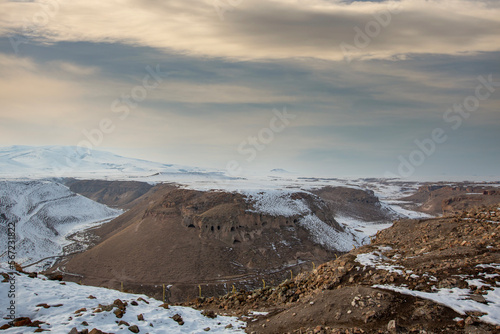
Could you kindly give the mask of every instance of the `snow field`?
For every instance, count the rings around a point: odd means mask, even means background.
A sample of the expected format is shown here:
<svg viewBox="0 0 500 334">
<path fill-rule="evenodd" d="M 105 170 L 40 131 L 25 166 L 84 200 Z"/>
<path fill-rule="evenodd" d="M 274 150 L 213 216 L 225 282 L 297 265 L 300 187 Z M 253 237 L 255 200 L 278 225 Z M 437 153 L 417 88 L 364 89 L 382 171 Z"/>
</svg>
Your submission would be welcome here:
<svg viewBox="0 0 500 334">
<path fill-rule="evenodd" d="M 189 333 L 207 333 L 206 328 L 210 328 L 209 333 L 244 333 L 245 323 L 234 317 L 218 316 L 213 319 L 203 316 L 200 311 L 188 307 L 172 306 L 168 309 L 158 306 L 163 303 L 143 295 L 130 294 L 108 289 L 79 285 L 75 283 L 44 280 L 43 275 L 33 279 L 22 274 L 15 277 L 15 292 L 16 317 L 29 317 L 32 321 L 38 320 L 46 323 L 41 325 L 41 329 L 49 329 L 51 333 L 66 334 L 75 326 L 77 330 L 97 328 L 105 332 L 110 332 L 118 334 L 131 333 L 126 325 L 117 326 L 117 321 L 122 320 L 132 325 L 137 325 L 141 333 L 170 333 L 174 334 Z M 93 312 L 99 304 L 106 305 L 112 304 L 116 298 L 128 303 L 123 318 L 118 319 L 112 311 L 105 311 L 98 313 Z M 0 294 L 1 298 L 0 313 L 0 327 L 10 321 L 4 319 L 7 315 L 9 283 L 0 283 Z M 22 333 L 34 333 L 37 327 L 13 327 L 2 332 L 7 334 Z M 185 323 L 182 326 L 170 318 L 179 313 Z M 0 272 L 8 272 L 6 264 L 2 264 Z M 49 304 L 50 308 L 36 307 L 40 304 Z M 137 320 L 140 314 L 144 316 L 144 321 Z M 76 310 L 87 309 L 77 315 Z M 131 301 L 136 301 L 138 306 L 131 305 Z M 92 295 L 97 299 L 88 299 Z M 224 328 L 231 324 L 233 328 Z M 148 304 L 138 298 L 144 299 Z M 88 326 L 83 325 L 84 320 Z M 58 307 L 53 306 L 63 304 Z"/>
</svg>

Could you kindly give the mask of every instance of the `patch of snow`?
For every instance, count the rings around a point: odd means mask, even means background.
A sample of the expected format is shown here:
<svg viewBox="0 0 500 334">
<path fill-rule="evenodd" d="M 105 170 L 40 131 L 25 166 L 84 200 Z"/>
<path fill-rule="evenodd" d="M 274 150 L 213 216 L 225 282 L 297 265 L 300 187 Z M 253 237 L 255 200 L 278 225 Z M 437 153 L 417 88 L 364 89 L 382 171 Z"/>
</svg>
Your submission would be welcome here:
<svg viewBox="0 0 500 334">
<path fill-rule="evenodd" d="M 16 298 L 15 296 L 16 317 L 30 317 L 32 321 L 37 320 L 46 322 L 40 327 L 55 333 L 67 333 L 75 326 L 77 330 L 97 328 L 103 331 L 119 334 L 131 333 L 125 325 L 118 326 L 116 320 L 123 320 L 132 325 L 137 325 L 141 333 L 205 333 L 204 329 L 210 326 L 210 333 L 244 333 L 245 323 L 234 317 L 218 316 L 213 319 L 203 316 L 200 311 L 188 307 L 172 306 L 168 309 L 160 308 L 161 302 L 143 295 L 122 293 L 118 291 L 103 288 L 84 286 L 68 282 L 63 285 L 56 281 L 45 280 L 38 278 L 31 279 L 25 275 L 15 276 Z M 100 304 L 108 305 L 117 299 L 128 302 L 123 318 L 119 319 L 110 311 L 105 311 L 98 313 L 91 312 Z M 0 293 L 2 300 L 0 311 L 0 326 L 6 324 L 10 321 L 2 318 L 9 316 L 7 309 L 9 283 L 0 283 Z M 34 333 L 37 327 L 13 327 L 1 332 L 8 334 L 27 333 Z M 182 327 L 170 317 L 179 314 L 185 323 Z M 86 307 L 86 311 L 81 312 L 82 316 L 75 316 L 75 311 Z M 43 302 L 53 307 L 45 308 L 35 306 Z M 138 321 L 138 314 L 143 314 L 145 321 Z M 140 304 L 136 307 L 130 304 L 134 300 Z M 2 264 L 2 271 L 7 272 L 6 265 Z M 139 297 L 145 299 L 149 304 L 138 300 Z M 224 328 L 230 324 L 234 327 L 230 329 Z M 89 326 L 82 326 L 83 321 L 87 322 Z M 89 299 L 90 294 L 97 299 Z M 52 306 L 56 304 L 63 304 L 59 307 Z M 150 322 L 154 327 L 149 326 Z"/>
<path fill-rule="evenodd" d="M 318 217 L 312 214 L 311 214 L 299 219 L 299 224 L 303 227 L 308 230 L 313 240 L 317 243 L 329 249 L 343 251 L 341 252 L 346 252 L 359 245 L 356 241 L 352 233 L 341 232 L 319 219 Z"/>
<path fill-rule="evenodd" d="M 405 269 L 401 266 L 398 266 L 387 264 L 388 261 L 390 261 L 387 257 L 383 255 L 383 250 L 381 251 L 375 251 L 368 253 L 358 254 L 355 260 L 356 261 L 365 267 L 370 266 L 368 267 L 373 267 L 380 270 L 385 270 L 392 273 L 393 272 L 403 276 L 404 273 L 402 269 Z"/>
<path fill-rule="evenodd" d="M 392 201 L 381 201 L 381 203 L 382 207 L 395 212 L 401 216 L 412 219 L 428 218 L 432 218 L 434 216 L 424 213 L 405 209 L 398 204 L 399 203 L 395 203 Z"/>
<path fill-rule="evenodd" d="M 298 220 L 298 224 L 307 230 L 314 242 L 332 250 L 337 250 L 345 252 L 350 250 L 354 247 L 360 245 L 365 236 L 364 234 L 359 241 L 356 237 L 356 233 L 353 228 L 349 227 L 345 228 L 345 231 L 340 231 L 321 220 L 314 214 L 304 199 L 294 199 L 293 195 L 298 193 L 294 190 L 275 189 L 277 190 L 257 191 L 240 191 L 245 195 L 247 199 L 254 207 L 253 212 L 257 212 L 274 216 L 282 216 L 286 217 L 301 216 Z M 319 206 L 323 202 L 317 202 Z"/>
<path fill-rule="evenodd" d="M 342 225 L 349 228 L 353 233 L 357 239 L 360 245 L 369 244 L 370 242 L 370 237 L 374 236 L 378 231 L 383 230 L 392 226 L 392 223 L 380 223 L 368 222 L 364 221 L 351 217 L 340 215 L 335 216 L 335 220 Z"/>
<path fill-rule="evenodd" d="M 492 263 L 488 264 L 480 264 L 475 267 L 482 268 L 490 268 L 500 270 L 500 264 L 496 263 Z"/>
<path fill-rule="evenodd" d="M 493 274 L 481 273 L 478 275 L 483 276 L 485 277 L 483 278 L 491 278 L 500 277 L 500 274 Z"/>
<path fill-rule="evenodd" d="M 250 311 L 249 313 L 250 315 L 254 315 L 259 316 L 257 315 L 265 316 L 269 314 L 269 312 L 259 311 Z"/>
<path fill-rule="evenodd" d="M 483 295 L 487 303 L 485 304 L 469 299 L 470 291 L 467 289 L 454 288 L 450 289 L 439 289 L 435 292 L 430 293 L 426 292 L 410 290 L 406 288 L 387 285 L 375 285 L 372 287 L 389 290 L 421 298 L 427 299 L 448 307 L 454 310 L 458 313 L 464 315 L 469 311 L 476 311 L 486 313 L 479 318 L 485 322 L 496 325 L 500 325 L 500 288 L 494 288 Z"/>
<path fill-rule="evenodd" d="M 290 217 L 296 215 L 303 215 L 312 212 L 303 199 L 292 199 L 292 195 L 297 192 L 293 190 L 279 190 L 257 191 L 248 191 L 242 191 L 243 194 L 247 196 L 248 201 L 252 203 L 256 212 L 262 213 L 274 216 L 279 216 Z"/>
<path fill-rule="evenodd" d="M 477 286 L 475 287 L 479 288 L 483 286 L 488 286 L 490 285 L 485 283 L 480 279 L 469 279 L 465 281 L 467 282 L 469 286 Z"/>
</svg>

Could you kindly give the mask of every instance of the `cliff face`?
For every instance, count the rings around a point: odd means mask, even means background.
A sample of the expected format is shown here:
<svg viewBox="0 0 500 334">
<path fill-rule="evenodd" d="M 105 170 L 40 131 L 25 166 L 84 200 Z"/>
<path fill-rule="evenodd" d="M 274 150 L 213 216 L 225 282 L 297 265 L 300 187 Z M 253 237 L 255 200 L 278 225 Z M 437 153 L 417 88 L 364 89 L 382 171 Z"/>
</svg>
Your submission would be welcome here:
<svg viewBox="0 0 500 334">
<path fill-rule="evenodd" d="M 201 192 L 185 190 L 178 190 L 170 193 L 160 201 L 150 205 L 145 211 L 144 218 L 151 217 L 162 220 L 174 217 L 180 217 L 183 226 L 196 232 L 200 239 L 213 239 L 221 241 L 229 246 L 241 243 L 252 242 L 266 234 L 268 235 L 278 231 L 282 233 L 300 228 L 299 221 L 305 214 L 279 215 L 273 215 L 261 213 L 254 209 L 251 201 L 246 200 L 245 195 L 236 193 L 216 192 Z M 308 193 L 299 192 L 291 195 L 290 199 L 296 201 L 303 201 L 307 206 L 319 219 L 340 232 L 345 230 L 333 219 L 334 213 L 331 207 L 327 206 L 318 198 Z"/>
<path fill-rule="evenodd" d="M 344 187 L 332 187 L 328 186 L 312 192 L 317 195 L 327 203 L 337 215 L 342 215 L 350 217 L 354 217 L 361 220 L 375 222 L 385 222 L 390 221 L 395 218 L 393 214 L 382 207 L 378 198 L 373 191 Z"/>
</svg>

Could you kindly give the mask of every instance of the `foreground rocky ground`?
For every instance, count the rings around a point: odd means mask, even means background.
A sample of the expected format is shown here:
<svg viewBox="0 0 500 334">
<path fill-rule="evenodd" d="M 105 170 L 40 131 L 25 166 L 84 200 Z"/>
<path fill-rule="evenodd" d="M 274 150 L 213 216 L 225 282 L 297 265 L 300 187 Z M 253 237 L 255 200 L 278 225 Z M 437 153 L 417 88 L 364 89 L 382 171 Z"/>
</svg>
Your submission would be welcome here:
<svg viewBox="0 0 500 334">
<path fill-rule="evenodd" d="M 247 332 L 252 333 L 500 333 L 500 207 L 496 206 L 474 209 L 448 217 L 414 220 L 402 220 L 395 223 L 393 227 L 379 232 L 370 245 L 361 247 L 320 266 L 311 272 L 302 274 L 275 287 L 268 287 L 249 292 L 239 291 L 218 298 L 200 299 L 186 304 L 193 307 L 213 310 L 218 313 L 237 315 L 248 322 Z"/>
<path fill-rule="evenodd" d="M 196 333 L 200 332 L 299 333 L 500 333 L 500 206 L 474 208 L 448 217 L 396 221 L 392 227 L 377 233 L 371 244 L 355 249 L 314 269 L 289 278 L 279 285 L 250 291 L 235 290 L 222 297 L 200 298 L 184 305 L 194 307 L 199 311 L 165 304 L 142 296 L 126 294 L 113 290 L 85 286 L 73 283 L 52 281 L 63 279 L 62 275 L 48 275 L 48 278 L 22 272 L 20 265 L 16 270 L 0 268 L 3 279 L 0 289 L 1 295 L 7 295 L 11 279 L 15 276 L 18 306 L 15 320 L 9 319 L 3 307 L 0 311 L 0 329 L 8 333 L 51 331 L 59 333 Z M 228 318 L 223 315 L 239 317 Z"/>
</svg>

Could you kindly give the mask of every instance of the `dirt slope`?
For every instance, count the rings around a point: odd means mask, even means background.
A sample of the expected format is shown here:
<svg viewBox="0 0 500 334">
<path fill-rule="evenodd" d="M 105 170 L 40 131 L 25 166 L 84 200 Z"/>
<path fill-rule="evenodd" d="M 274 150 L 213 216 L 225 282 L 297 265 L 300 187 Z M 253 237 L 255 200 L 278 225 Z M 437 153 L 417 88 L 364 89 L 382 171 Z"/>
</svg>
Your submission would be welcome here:
<svg viewBox="0 0 500 334">
<path fill-rule="evenodd" d="M 93 200 L 111 207 L 126 208 L 130 208 L 130 203 L 147 193 L 153 186 L 145 182 L 127 181 L 116 181 L 94 180 L 84 180 L 68 179 L 63 183 L 69 187 L 71 191 L 80 194 Z"/>
</svg>

